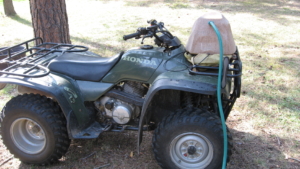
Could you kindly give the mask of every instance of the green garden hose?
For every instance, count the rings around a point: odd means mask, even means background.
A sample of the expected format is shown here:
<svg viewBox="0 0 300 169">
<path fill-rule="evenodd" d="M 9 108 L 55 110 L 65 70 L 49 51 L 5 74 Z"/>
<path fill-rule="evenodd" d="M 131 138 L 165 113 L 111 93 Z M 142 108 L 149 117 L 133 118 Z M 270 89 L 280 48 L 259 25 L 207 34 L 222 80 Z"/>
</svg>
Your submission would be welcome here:
<svg viewBox="0 0 300 169">
<path fill-rule="evenodd" d="M 223 158 L 222 169 L 226 169 L 227 159 L 227 151 L 228 147 L 227 142 L 227 132 L 224 115 L 223 110 L 223 108 L 221 98 L 221 85 L 222 79 L 223 61 L 223 48 L 222 39 L 220 33 L 214 23 L 215 22 L 210 21 L 209 24 L 214 30 L 218 38 L 220 51 L 219 69 L 218 74 L 217 94 L 217 98 L 219 111 L 222 124 L 224 140 Z"/>
</svg>

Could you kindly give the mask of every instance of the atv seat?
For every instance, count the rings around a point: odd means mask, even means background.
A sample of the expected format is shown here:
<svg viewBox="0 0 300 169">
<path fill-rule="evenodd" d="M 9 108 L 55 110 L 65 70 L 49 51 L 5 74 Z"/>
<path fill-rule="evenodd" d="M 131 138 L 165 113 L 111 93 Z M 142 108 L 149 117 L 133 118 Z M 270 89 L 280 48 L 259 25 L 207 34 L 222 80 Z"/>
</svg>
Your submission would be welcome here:
<svg viewBox="0 0 300 169">
<path fill-rule="evenodd" d="M 121 53 L 109 58 L 99 56 L 94 54 L 88 53 L 81 54 L 73 53 L 66 53 L 54 59 L 49 63 L 48 67 L 51 71 L 59 73 L 64 74 L 75 79 L 75 80 L 92 81 L 100 81 L 111 69 L 120 59 L 122 55 L 125 52 L 121 52 Z"/>
</svg>

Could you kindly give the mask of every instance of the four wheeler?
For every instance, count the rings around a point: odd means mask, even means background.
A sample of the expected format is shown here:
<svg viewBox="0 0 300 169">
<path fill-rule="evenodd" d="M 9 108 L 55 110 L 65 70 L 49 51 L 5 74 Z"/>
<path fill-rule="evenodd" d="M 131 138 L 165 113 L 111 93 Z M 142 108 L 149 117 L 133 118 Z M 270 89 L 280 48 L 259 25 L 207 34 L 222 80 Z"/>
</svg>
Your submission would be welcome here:
<svg viewBox="0 0 300 169">
<path fill-rule="evenodd" d="M 152 141 L 153 151 L 158 164 L 163 168 L 221 168 L 223 153 L 223 132 L 218 108 L 216 92 L 217 88 L 218 67 L 194 65 L 186 59 L 185 54 L 188 52 L 177 37 L 172 35 L 164 26 L 164 22 L 149 20 L 150 27 L 139 27 L 135 33 L 122 37 L 126 40 L 131 38 L 142 39 L 154 37 L 155 47 L 147 45 L 127 50 L 109 58 L 102 57 L 89 51 L 87 47 L 83 46 L 45 42 L 40 38 L 35 38 L 2 51 L 7 53 L 7 57 L 0 60 L 0 64 L 7 65 L 0 72 L 0 84 L 16 84 L 20 94 L 12 99 L 6 104 L 1 113 L 1 133 L 3 142 L 10 152 L 17 158 L 26 163 L 40 165 L 46 165 L 54 163 L 67 152 L 71 139 L 89 139 L 96 138 L 103 132 L 118 132 L 126 130 L 138 130 L 138 149 L 142 139 L 142 133 L 146 130 L 155 130 Z M 224 69 L 222 78 L 222 101 L 224 116 L 227 118 L 236 100 L 240 96 L 241 80 L 241 60 L 235 45 L 234 50 L 230 58 L 224 58 Z M 25 46 L 26 50 L 12 55 L 10 50 L 17 46 Z M 232 139 L 228 129 L 228 154 L 231 155 Z M 21 59 L 18 55 L 24 55 Z"/>
</svg>

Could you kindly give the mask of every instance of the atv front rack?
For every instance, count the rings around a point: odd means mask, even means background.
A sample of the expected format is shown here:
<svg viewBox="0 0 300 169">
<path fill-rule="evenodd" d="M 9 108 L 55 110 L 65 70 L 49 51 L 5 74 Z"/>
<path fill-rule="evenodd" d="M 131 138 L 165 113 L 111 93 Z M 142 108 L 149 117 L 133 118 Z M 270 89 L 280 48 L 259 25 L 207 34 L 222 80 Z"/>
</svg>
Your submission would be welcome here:
<svg viewBox="0 0 300 169">
<path fill-rule="evenodd" d="M 234 82 L 235 81 L 241 80 L 242 70 L 242 62 L 241 62 L 238 50 L 238 48 L 234 54 L 234 56 L 230 61 L 228 57 L 225 57 L 224 60 L 223 72 L 222 79 L 222 88 L 224 88 L 226 84 L 226 77 L 229 78 L 234 78 Z M 194 65 L 189 68 L 189 73 L 193 75 L 201 75 L 214 76 L 218 76 L 218 72 L 216 71 L 220 68 L 218 67 L 202 66 L 196 65 Z M 240 87 L 242 86 L 239 86 L 238 93 L 237 92 L 239 98 L 240 95 Z"/>
<path fill-rule="evenodd" d="M 42 38 L 38 37 L 21 43 L 12 47 L 6 48 L 4 50 L 0 50 L 0 53 L 4 53 L 8 56 L 0 60 L 0 64 L 7 64 L 3 70 L 0 70 L 0 75 L 6 74 L 7 75 L 12 75 L 26 77 L 39 77 L 47 75 L 50 71 L 47 66 L 50 61 L 55 58 L 67 52 L 84 52 L 88 50 L 88 48 L 84 46 L 75 45 L 69 44 L 56 43 L 48 42 L 44 43 Z M 25 46 L 25 50 L 18 52 L 13 54 L 13 49 L 21 46 Z"/>
<path fill-rule="evenodd" d="M 224 58 L 224 62 L 222 80 L 222 88 L 225 88 L 226 84 L 227 78 L 233 78 L 234 82 L 233 91 L 230 95 L 230 98 L 222 98 L 222 101 L 225 103 L 223 109 L 225 117 L 226 118 L 227 118 L 236 100 L 236 98 L 240 98 L 241 88 L 241 83 L 242 67 L 242 63 L 240 59 L 238 48 L 235 53 L 233 58 L 229 60 L 228 56 Z M 205 66 L 193 65 L 193 66 L 189 68 L 189 73 L 193 75 L 201 75 L 214 76 L 218 76 L 218 71 L 219 67 L 213 67 Z"/>
</svg>

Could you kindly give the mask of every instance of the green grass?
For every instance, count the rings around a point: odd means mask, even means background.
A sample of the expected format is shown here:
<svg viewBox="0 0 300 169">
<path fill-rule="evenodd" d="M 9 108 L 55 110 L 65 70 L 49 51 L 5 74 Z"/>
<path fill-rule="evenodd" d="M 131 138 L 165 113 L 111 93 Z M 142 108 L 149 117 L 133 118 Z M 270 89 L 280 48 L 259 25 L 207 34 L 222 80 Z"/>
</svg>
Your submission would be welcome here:
<svg viewBox="0 0 300 169">
<path fill-rule="evenodd" d="M 177 3 L 172 3 L 169 5 L 168 6 L 173 9 L 177 9 L 188 8 L 190 7 L 190 5 L 186 3 L 176 2 Z"/>
<path fill-rule="evenodd" d="M 121 1 L 99 0 L 80 1 L 76 0 L 66 0 L 72 44 L 86 45 L 92 51 L 107 57 L 141 44 L 139 40 L 122 40 L 123 35 L 135 32 L 138 27 L 147 26 L 146 21 L 154 18 L 165 23 L 166 27 L 185 44 L 189 36 L 191 28 L 195 20 L 207 11 L 215 10 L 222 12 L 231 24 L 232 31 L 243 61 L 243 67 L 242 96 L 237 101 L 227 123 L 233 134 L 235 151 L 228 168 L 271 168 L 275 167 L 284 168 L 299 168 L 299 163 L 287 158 L 290 157 L 300 159 L 299 145 L 300 141 L 300 91 L 299 87 L 300 81 L 300 26 L 300 2 L 295 0 L 235 0 L 231 1 L 219 0 L 192 1 L 182 0 L 175 1 L 167 0 L 147 0 L 141 1 L 125 0 Z M 85 166 L 76 161 L 95 149 L 98 157 L 102 163 L 94 163 L 99 165 L 109 162 L 115 165 L 120 165 L 126 168 L 130 168 L 129 162 L 136 166 L 141 162 L 145 164 L 145 168 L 157 167 L 153 158 L 148 158 L 144 161 L 139 161 L 136 157 L 128 159 L 128 154 L 135 149 L 135 145 L 126 150 L 127 143 L 121 143 L 123 156 L 117 153 L 119 145 L 110 138 L 101 137 L 96 141 L 76 142 L 70 147 L 71 152 L 82 151 L 77 154 L 68 153 L 63 164 L 69 166 L 73 163 L 78 168 Z M 0 47 L 9 46 L 33 37 L 33 33 L 28 1 L 18 2 L 13 1 L 18 16 L 9 18 L 4 15 L 2 3 L 0 3 Z M 15 86 L 9 86 L 7 89 L 0 91 L 0 106 L 2 107 L 14 91 Z M 132 140 L 125 135 L 126 141 L 131 144 L 136 144 L 134 134 Z M 116 157 L 110 157 L 116 161 L 110 161 L 105 156 L 113 152 Z M 150 151 L 150 143 L 144 146 L 144 152 Z M 147 39 L 144 43 L 153 44 L 152 39 Z M 151 138 L 151 132 L 146 136 Z M 82 149 L 75 146 L 82 145 Z M 90 162 L 88 166 L 94 166 Z M 20 164 L 15 162 L 16 167 Z"/>
</svg>

